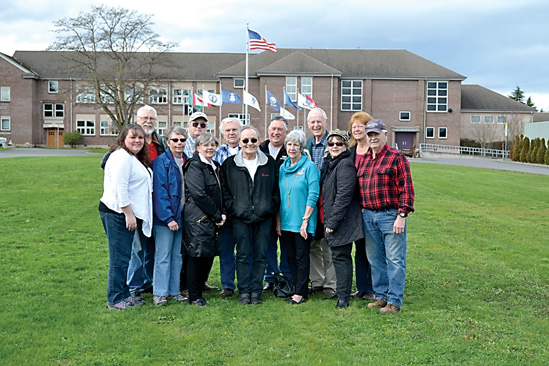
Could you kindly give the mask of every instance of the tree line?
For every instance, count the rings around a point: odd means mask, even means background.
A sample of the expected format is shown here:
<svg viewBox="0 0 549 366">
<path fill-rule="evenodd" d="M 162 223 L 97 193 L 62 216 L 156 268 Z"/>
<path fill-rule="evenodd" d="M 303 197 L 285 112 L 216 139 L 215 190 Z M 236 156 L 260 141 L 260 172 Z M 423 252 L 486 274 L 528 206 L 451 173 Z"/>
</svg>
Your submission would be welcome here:
<svg viewBox="0 0 549 366">
<path fill-rule="evenodd" d="M 511 151 L 511 160 L 528 163 L 544 164 L 549 165 L 549 149 L 546 145 L 545 138 L 536 138 L 532 141 L 527 137 L 525 137 L 522 135 L 516 136 Z"/>
</svg>

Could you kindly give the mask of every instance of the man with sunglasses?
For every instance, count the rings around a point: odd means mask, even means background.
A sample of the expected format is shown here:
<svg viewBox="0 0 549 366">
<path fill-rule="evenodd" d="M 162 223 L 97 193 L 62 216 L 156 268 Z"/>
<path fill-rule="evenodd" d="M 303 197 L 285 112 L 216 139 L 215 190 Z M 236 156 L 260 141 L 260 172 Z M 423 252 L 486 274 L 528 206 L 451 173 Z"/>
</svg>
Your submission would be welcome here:
<svg viewBox="0 0 549 366">
<path fill-rule="evenodd" d="M 280 201 L 278 186 L 278 167 L 274 159 L 259 150 L 259 132 L 254 126 L 243 126 L 240 136 L 240 144 L 241 150 L 235 155 L 228 157 L 222 165 L 222 176 L 224 200 L 228 212 L 232 220 L 233 234 L 236 241 L 236 268 L 240 298 L 239 302 L 244 305 L 252 304 L 256 305 L 261 304 L 261 295 L 263 287 L 263 279 L 266 263 L 266 256 L 272 220 L 278 209 Z"/>
<path fill-rule="evenodd" d="M 206 131 L 207 127 L 208 120 L 206 115 L 202 112 L 194 112 L 190 117 L 188 124 L 187 123 L 188 135 L 187 140 L 184 152 L 186 156 L 190 158 L 194 154 L 195 150 L 195 144 L 196 138 Z"/>
</svg>

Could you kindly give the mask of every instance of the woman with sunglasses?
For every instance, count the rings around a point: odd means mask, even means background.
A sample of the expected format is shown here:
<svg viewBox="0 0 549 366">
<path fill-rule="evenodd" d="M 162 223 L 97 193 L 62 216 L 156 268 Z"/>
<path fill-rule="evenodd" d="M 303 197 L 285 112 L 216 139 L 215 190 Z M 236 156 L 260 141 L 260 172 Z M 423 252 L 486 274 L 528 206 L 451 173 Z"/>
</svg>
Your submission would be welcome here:
<svg viewBox="0 0 549 366">
<path fill-rule="evenodd" d="M 168 305 L 168 299 L 173 298 L 180 302 L 186 301 L 185 297 L 179 293 L 180 274 L 182 263 L 181 249 L 182 233 L 182 209 L 184 201 L 183 192 L 184 183 L 182 166 L 187 161 L 183 152 L 187 136 L 185 129 L 179 126 L 173 126 L 168 132 L 167 142 L 169 149 L 153 161 L 153 201 L 154 223 L 153 229 L 155 240 L 155 261 L 153 275 L 153 303 L 158 306 Z"/>
<path fill-rule="evenodd" d="M 320 206 L 321 212 L 320 218 L 324 226 L 327 244 L 331 249 L 337 283 L 337 300 L 336 308 L 348 308 L 351 292 L 353 269 L 351 252 L 353 242 L 363 238 L 364 236 L 361 218 L 361 210 L 358 199 L 355 195 L 356 177 L 356 169 L 348 151 L 349 136 L 347 132 L 337 129 L 330 132 L 327 138 L 329 156 L 325 158 L 321 175 L 321 202 Z"/>
</svg>

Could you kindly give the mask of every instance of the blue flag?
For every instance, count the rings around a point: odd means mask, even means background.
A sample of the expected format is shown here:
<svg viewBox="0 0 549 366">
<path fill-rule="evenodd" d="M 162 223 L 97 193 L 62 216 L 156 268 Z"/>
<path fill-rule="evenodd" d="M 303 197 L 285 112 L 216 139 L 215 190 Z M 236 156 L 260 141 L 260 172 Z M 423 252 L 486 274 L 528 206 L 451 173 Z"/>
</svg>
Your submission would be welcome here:
<svg viewBox="0 0 549 366">
<path fill-rule="evenodd" d="M 288 94 L 284 90 L 284 104 L 292 107 L 298 110 L 298 111 L 303 109 L 299 107 L 294 104 L 291 100 Z"/>
<path fill-rule="evenodd" d="M 267 104 L 274 110 L 278 112 L 280 109 L 280 102 L 268 91 L 267 90 L 266 99 L 267 97 L 266 104 Z"/>
<path fill-rule="evenodd" d="M 236 92 L 224 90 L 221 90 L 222 98 L 222 102 L 225 103 L 239 104 L 241 103 L 241 99 L 239 95 Z"/>
</svg>

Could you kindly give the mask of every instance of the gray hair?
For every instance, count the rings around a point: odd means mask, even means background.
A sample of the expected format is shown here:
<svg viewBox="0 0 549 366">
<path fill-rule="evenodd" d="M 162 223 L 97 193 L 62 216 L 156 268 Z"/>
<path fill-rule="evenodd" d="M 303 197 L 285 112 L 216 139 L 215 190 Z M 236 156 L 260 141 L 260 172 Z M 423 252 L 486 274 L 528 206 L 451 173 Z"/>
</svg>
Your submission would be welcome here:
<svg viewBox="0 0 549 366">
<path fill-rule="evenodd" d="M 199 146 L 208 144 L 212 142 L 213 141 L 215 141 L 216 145 L 218 145 L 218 142 L 214 135 L 208 132 L 205 132 L 196 138 L 195 144 L 195 148 Z"/>
<path fill-rule="evenodd" d="M 232 117 L 227 117 L 229 118 L 225 118 L 221 121 L 219 129 L 220 133 L 224 133 L 224 129 L 225 123 L 231 123 L 235 122 L 238 123 L 239 129 L 240 131 L 242 128 L 242 123 L 240 119 Z"/>
<path fill-rule="evenodd" d="M 180 126 L 176 125 L 174 125 L 168 130 L 165 136 L 168 141 L 172 136 L 174 134 L 181 135 L 187 138 L 188 136 L 186 129 Z"/>
<path fill-rule="evenodd" d="M 304 132 L 300 130 L 292 130 L 286 137 L 284 143 L 284 147 L 286 148 L 287 143 L 290 142 L 299 143 L 300 147 L 300 151 L 303 152 L 305 145 L 306 141 L 306 137 Z"/>
<path fill-rule="evenodd" d="M 155 118 L 157 118 L 157 113 L 156 109 L 148 105 L 145 105 L 143 106 L 137 110 L 136 115 L 138 119 L 144 111 L 152 111 L 154 114 Z"/>
<path fill-rule="evenodd" d="M 314 113 L 320 113 L 322 117 L 322 121 L 325 122 L 327 121 L 327 116 L 325 112 L 325 111 L 320 108 L 317 107 L 309 111 L 308 115 L 307 116 L 307 121 L 309 121 L 309 117 Z"/>
<path fill-rule="evenodd" d="M 245 125 L 241 130 L 240 132 L 241 134 L 246 130 L 250 129 L 254 131 L 255 131 L 256 134 L 259 140 L 260 134 L 258 130 L 258 129 L 253 126 L 249 125 Z"/>
<path fill-rule="evenodd" d="M 284 123 L 286 131 L 290 130 L 289 129 L 288 123 L 285 117 L 284 117 L 280 115 L 275 117 L 271 120 L 269 127 L 271 127 L 272 123 L 276 121 L 280 121 Z"/>
</svg>

